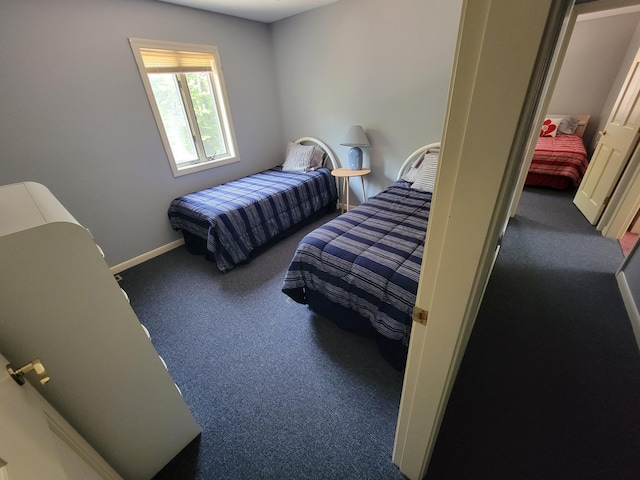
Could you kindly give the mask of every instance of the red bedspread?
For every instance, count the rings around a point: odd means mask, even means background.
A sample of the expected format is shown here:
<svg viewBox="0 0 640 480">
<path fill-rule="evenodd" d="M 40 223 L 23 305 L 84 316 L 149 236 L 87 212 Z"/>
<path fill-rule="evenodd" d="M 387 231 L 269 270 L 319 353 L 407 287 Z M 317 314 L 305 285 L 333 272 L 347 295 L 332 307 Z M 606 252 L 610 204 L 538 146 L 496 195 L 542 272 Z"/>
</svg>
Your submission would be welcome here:
<svg viewBox="0 0 640 480">
<path fill-rule="evenodd" d="M 540 175 L 549 176 L 559 176 L 567 179 L 567 185 L 572 185 L 576 188 L 582 179 L 588 165 L 588 161 L 586 151 L 581 137 L 574 135 L 565 135 L 559 134 L 555 137 L 539 137 L 535 151 L 529 171 L 530 175 L 526 182 L 527 185 L 540 185 L 540 183 L 533 183 L 533 178 L 540 177 Z"/>
</svg>

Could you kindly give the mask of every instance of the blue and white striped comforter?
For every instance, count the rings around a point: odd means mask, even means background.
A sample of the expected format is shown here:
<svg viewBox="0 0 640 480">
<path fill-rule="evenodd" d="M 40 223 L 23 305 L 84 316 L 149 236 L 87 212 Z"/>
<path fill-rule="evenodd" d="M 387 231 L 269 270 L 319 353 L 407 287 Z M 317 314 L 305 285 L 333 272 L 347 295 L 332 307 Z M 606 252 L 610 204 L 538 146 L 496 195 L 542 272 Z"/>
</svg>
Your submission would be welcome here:
<svg viewBox="0 0 640 480">
<path fill-rule="evenodd" d="M 284 280 L 283 292 L 299 303 L 306 303 L 305 292 L 311 290 L 319 293 L 331 301 L 354 311 L 368 320 L 380 334 L 390 339 L 408 341 L 411 325 L 412 311 L 415 303 L 432 194 L 411 188 L 408 182 L 398 181 L 379 194 L 353 209 L 311 232 L 299 244 Z"/>
<path fill-rule="evenodd" d="M 168 213 L 172 228 L 185 230 L 207 241 L 207 250 L 214 259 L 221 272 L 229 271 L 237 264 L 248 260 L 252 251 L 268 242 L 276 236 L 336 202 L 337 196 L 335 181 L 326 167 L 308 173 L 284 172 L 279 168 L 273 168 L 224 184 L 180 197 L 172 201 Z"/>
</svg>

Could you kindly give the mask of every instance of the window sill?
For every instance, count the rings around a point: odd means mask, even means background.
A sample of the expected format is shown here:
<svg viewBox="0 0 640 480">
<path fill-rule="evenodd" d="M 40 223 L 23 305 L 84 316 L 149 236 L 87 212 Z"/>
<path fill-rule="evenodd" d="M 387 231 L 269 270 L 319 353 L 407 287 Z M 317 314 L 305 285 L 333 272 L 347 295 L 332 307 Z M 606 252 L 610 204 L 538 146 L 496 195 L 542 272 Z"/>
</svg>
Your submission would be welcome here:
<svg viewBox="0 0 640 480">
<path fill-rule="evenodd" d="M 239 162 L 239 158 L 236 156 L 218 159 L 210 161 L 187 165 L 176 167 L 173 165 L 171 165 L 173 170 L 174 176 L 177 177 L 225 165 L 233 163 Z"/>
</svg>

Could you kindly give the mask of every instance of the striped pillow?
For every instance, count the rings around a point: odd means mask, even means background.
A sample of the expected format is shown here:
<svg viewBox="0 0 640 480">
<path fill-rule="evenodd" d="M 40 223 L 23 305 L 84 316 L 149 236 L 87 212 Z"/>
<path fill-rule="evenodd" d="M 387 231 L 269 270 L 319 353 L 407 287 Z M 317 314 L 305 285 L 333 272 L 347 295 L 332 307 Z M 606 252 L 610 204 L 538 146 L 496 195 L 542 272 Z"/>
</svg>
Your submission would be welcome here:
<svg viewBox="0 0 640 480">
<path fill-rule="evenodd" d="M 411 183 L 415 181 L 420 171 L 420 168 L 425 157 L 426 153 L 422 153 L 418 158 L 418 159 L 414 161 L 408 171 L 402 175 L 401 179 Z"/>
<path fill-rule="evenodd" d="M 282 171 L 299 172 L 307 172 L 315 169 L 321 166 L 324 153 L 322 149 L 314 145 L 305 145 L 289 142 L 287 148 L 287 152 L 285 161 L 282 167 Z"/>
<path fill-rule="evenodd" d="M 429 152 L 425 156 L 420 167 L 420 171 L 418 173 L 414 182 L 411 186 L 411 188 L 432 192 L 434 191 L 437 170 L 439 157 L 439 153 L 433 153 Z"/>
</svg>

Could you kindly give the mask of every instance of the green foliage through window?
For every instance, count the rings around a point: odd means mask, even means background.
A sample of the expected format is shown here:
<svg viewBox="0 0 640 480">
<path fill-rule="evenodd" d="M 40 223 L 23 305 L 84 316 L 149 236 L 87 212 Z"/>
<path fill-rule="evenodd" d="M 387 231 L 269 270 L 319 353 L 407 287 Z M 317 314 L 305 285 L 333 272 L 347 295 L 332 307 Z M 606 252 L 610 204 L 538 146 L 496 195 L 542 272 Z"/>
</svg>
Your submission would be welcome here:
<svg viewBox="0 0 640 480">
<path fill-rule="evenodd" d="M 226 147 L 224 143 L 223 137 L 217 110 L 213 97 L 210 74 L 202 73 L 187 73 L 186 77 L 193 107 L 197 120 L 201 138 L 204 146 L 206 157 L 210 158 L 218 154 L 226 153 Z"/>
</svg>

